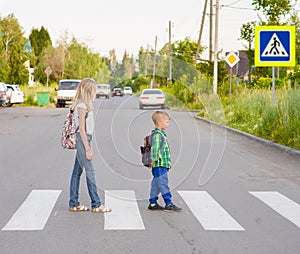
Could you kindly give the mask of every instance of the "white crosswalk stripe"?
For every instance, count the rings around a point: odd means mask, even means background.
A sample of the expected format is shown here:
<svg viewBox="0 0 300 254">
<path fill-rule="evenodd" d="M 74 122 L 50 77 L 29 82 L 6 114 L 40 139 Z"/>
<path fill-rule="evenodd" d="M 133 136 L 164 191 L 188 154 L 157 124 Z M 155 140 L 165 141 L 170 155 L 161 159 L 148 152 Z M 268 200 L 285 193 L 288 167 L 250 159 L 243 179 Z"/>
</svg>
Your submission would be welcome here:
<svg viewBox="0 0 300 254">
<path fill-rule="evenodd" d="M 259 191 L 255 192 L 248 192 L 260 200 L 278 213 L 293 223 L 300 228 L 300 205 L 292 200 L 286 197 L 280 193 L 275 191 L 266 192 L 262 191 Z"/>
<path fill-rule="evenodd" d="M 1 231 L 18 230 L 43 230 L 46 224 L 54 206 L 61 192 L 60 190 L 32 190 L 27 198 L 12 217 L 4 227 Z"/>
<path fill-rule="evenodd" d="M 105 192 L 105 202 L 107 206 L 112 207 L 113 211 L 109 213 L 105 213 L 105 217 L 104 228 L 106 230 L 145 230 L 145 228 L 137 203 L 135 194 L 133 190 L 110 190 Z"/>
<path fill-rule="evenodd" d="M 61 193 L 61 190 L 33 190 L 12 217 L 2 229 L 2 231 L 8 231 L 43 230 Z M 187 205 L 204 230 L 211 231 L 246 231 L 207 191 L 188 191 L 180 190 L 178 193 Z M 139 208 L 134 190 L 109 190 L 105 192 L 105 204 L 113 210 L 111 213 L 104 213 L 104 230 L 145 230 L 143 219 L 139 210 L 147 208 Z M 278 192 L 274 191 L 249 191 L 249 194 L 258 199 L 282 216 L 300 228 L 300 205 Z"/>
<path fill-rule="evenodd" d="M 194 215 L 206 231 L 207 230 L 211 230 L 234 231 L 244 231 L 244 228 L 237 222 L 205 191 L 177 191 L 183 199 L 191 210 Z"/>
</svg>

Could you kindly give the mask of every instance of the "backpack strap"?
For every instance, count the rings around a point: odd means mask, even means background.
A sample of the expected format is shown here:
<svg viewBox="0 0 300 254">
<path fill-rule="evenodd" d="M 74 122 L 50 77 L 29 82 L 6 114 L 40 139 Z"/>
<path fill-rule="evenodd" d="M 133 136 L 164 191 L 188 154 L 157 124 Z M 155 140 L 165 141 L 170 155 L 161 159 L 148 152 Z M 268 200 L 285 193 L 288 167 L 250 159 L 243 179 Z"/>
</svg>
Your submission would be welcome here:
<svg viewBox="0 0 300 254">
<path fill-rule="evenodd" d="M 160 146 L 161 148 L 163 144 L 165 138 L 163 134 L 155 130 L 152 130 L 151 133 L 151 143 L 152 141 L 153 135 L 155 134 L 159 134 L 163 137 L 162 138 Z"/>
</svg>

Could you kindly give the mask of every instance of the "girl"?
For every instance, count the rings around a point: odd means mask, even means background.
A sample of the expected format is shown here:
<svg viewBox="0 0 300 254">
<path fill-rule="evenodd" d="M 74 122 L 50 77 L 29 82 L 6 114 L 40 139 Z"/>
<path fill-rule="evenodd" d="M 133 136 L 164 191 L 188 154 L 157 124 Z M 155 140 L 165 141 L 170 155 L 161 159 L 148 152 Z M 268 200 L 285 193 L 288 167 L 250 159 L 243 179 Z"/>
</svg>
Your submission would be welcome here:
<svg viewBox="0 0 300 254">
<path fill-rule="evenodd" d="M 101 204 L 101 201 L 97 192 L 97 187 L 95 179 L 95 172 L 92 161 L 94 155 L 93 154 L 91 143 L 92 137 L 94 130 L 94 118 L 92 102 L 95 98 L 96 94 L 96 84 L 94 80 L 89 78 L 85 78 L 80 83 L 73 103 L 70 110 L 74 110 L 75 119 L 77 130 L 80 130 L 75 134 L 77 135 L 76 156 L 70 183 L 70 192 L 69 211 L 88 211 L 89 208 L 80 204 L 78 200 L 79 193 L 80 178 L 84 168 L 86 172 L 86 179 L 89 195 L 91 199 L 92 212 L 100 213 L 111 212 L 111 209 Z"/>
</svg>

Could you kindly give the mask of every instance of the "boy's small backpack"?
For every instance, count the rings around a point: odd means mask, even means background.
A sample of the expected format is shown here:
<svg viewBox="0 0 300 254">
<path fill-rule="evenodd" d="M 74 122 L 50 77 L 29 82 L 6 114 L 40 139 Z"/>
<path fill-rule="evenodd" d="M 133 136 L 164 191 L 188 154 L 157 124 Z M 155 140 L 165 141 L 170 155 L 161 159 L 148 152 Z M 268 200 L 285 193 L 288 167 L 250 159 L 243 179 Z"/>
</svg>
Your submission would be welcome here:
<svg viewBox="0 0 300 254">
<path fill-rule="evenodd" d="M 75 120 L 74 111 L 70 109 L 70 110 L 66 116 L 63 127 L 61 140 L 61 144 L 63 148 L 71 149 L 75 149 L 77 140 L 76 133 L 77 130 Z"/>
<path fill-rule="evenodd" d="M 144 145 L 139 147 L 142 155 L 142 162 L 145 167 L 149 167 L 152 162 L 151 157 L 151 156 L 152 138 L 154 134 L 158 133 L 160 133 L 156 131 L 152 131 L 151 134 L 148 135 L 144 137 Z M 162 142 L 163 144 L 164 139 L 163 135 L 162 138 L 163 137 Z"/>
</svg>

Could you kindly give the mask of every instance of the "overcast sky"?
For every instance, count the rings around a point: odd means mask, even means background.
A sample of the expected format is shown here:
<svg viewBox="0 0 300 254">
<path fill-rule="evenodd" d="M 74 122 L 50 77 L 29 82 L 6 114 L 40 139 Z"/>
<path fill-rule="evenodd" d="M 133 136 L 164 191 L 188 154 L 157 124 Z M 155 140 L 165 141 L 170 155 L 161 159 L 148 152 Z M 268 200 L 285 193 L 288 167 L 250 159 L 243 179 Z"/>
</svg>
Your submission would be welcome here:
<svg viewBox="0 0 300 254">
<path fill-rule="evenodd" d="M 104 56 L 108 56 L 109 49 L 115 49 L 120 60 L 125 50 L 131 54 L 137 55 L 140 46 L 154 48 L 155 35 L 158 35 L 158 50 L 168 41 L 168 24 L 170 19 L 172 23 L 172 41 L 181 40 L 188 36 L 197 42 L 199 36 L 200 26 L 204 4 L 204 0 L 154 0 L 148 1 L 140 0 L 26 0 L 0 0 L 0 14 L 2 18 L 13 12 L 23 29 L 27 37 L 32 28 L 39 28 L 43 26 L 48 30 L 54 44 L 67 31 L 71 36 L 75 36 L 79 41 L 87 44 L 90 48 Z M 258 19 L 256 13 L 251 5 L 252 0 L 220 0 L 219 48 L 227 51 L 243 49 L 243 42 L 239 40 L 241 24 Z M 206 16 L 202 45 L 208 46 L 208 37 L 209 33 L 208 16 Z M 298 2 L 295 9 L 300 9 L 300 5 Z M 207 58 L 207 51 L 202 57 Z"/>
</svg>

